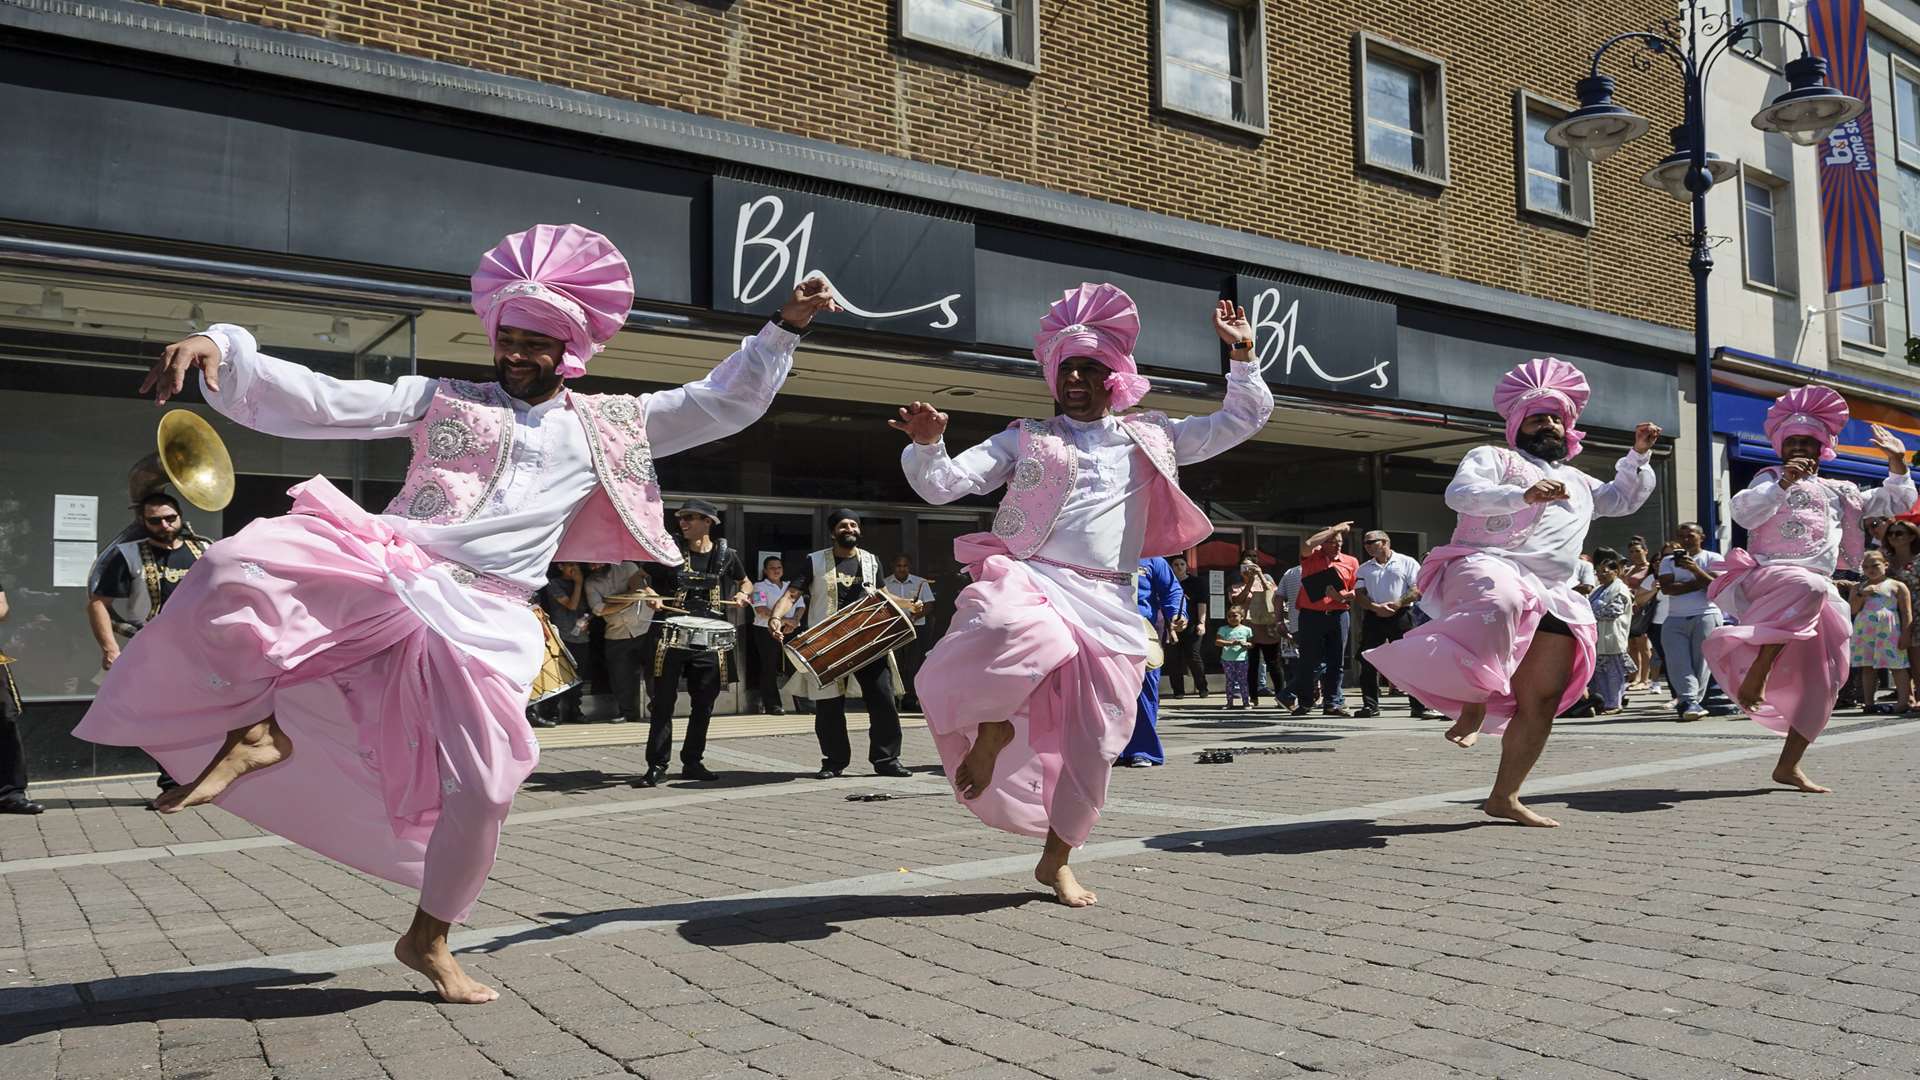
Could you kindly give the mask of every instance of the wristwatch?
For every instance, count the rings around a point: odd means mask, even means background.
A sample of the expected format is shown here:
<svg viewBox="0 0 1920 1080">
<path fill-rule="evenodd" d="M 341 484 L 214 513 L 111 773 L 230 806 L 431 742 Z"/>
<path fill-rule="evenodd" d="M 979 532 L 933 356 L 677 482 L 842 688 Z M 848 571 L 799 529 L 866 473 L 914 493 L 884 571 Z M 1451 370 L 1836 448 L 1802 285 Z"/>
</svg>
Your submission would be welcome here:
<svg viewBox="0 0 1920 1080">
<path fill-rule="evenodd" d="M 770 320 L 776 327 L 798 336 L 803 336 L 811 330 L 811 322 L 806 326 L 800 326 L 790 323 L 784 319 L 780 313 L 776 312 Z"/>
<path fill-rule="evenodd" d="M 1230 347 L 1230 351 L 1252 351 L 1255 346 L 1255 342 L 1251 339 L 1244 339 L 1233 343 Z"/>
</svg>

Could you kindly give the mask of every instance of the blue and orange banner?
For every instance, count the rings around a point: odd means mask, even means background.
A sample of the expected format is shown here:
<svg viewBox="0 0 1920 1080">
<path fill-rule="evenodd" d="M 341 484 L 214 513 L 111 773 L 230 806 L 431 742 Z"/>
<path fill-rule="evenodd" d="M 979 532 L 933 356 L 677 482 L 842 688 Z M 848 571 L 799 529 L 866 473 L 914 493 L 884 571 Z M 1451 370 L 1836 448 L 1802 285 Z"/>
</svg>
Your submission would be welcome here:
<svg viewBox="0 0 1920 1080">
<path fill-rule="evenodd" d="M 1871 104 L 1866 112 L 1835 129 L 1825 142 L 1820 163 L 1820 203 L 1826 265 L 1827 289 L 1831 294 L 1885 282 L 1885 272 L 1881 236 L 1881 216 Z M 1813 0 L 1807 9 L 1811 51 L 1829 62 L 1829 86 L 1869 104 L 1873 100 L 1867 40 L 1868 26 L 1863 0 Z"/>
</svg>

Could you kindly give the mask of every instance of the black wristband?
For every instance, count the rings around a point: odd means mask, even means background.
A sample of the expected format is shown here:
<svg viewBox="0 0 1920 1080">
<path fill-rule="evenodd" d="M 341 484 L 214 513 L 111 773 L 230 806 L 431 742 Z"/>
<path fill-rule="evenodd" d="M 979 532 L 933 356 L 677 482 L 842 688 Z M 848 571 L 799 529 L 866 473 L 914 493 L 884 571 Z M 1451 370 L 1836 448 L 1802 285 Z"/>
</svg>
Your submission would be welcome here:
<svg viewBox="0 0 1920 1080">
<path fill-rule="evenodd" d="M 798 336 L 803 336 L 811 330 L 811 324 L 804 326 L 797 326 L 786 321 L 777 311 L 770 320 L 776 327 Z"/>
</svg>

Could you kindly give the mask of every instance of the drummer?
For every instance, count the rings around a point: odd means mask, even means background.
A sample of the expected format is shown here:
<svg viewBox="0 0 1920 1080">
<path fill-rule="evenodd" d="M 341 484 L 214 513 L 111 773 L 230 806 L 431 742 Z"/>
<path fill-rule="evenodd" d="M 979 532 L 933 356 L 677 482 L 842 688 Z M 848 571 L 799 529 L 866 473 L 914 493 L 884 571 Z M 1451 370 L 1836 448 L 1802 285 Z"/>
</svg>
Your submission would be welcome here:
<svg viewBox="0 0 1920 1080">
<path fill-rule="evenodd" d="M 690 696 L 690 714 L 680 756 L 682 779 L 709 781 L 719 778 L 702 763 L 711 715 L 723 681 L 725 659 L 720 650 L 669 648 L 661 641 L 647 748 L 648 768 L 638 786 L 653 787 L 665 778 L 672 745 L 672 717 L 683 682 Z M 670 600 L 650 600 L 651 604 L 670 615 L 724 619 L 727 607 L 749 603 L 752 585 L 737 554 L 730 550 L 724 538 L 715 539 L 711 534 L 720 521 L 718 508 L 706 500 L 690 497 L 674 515 L 683 537 L 684 563 L 679 567 L 662 567 L 654 577 Z"/>
<path fill-rule="evenodd" d="M 861 533 L 859 516 L 853 509 L 841 508 L 828 514 L 828 526 L 834 541 L 832 548 L 812 552 L 798 578 L 772 608 L 769 624 L 777 639 L 785 635 L 779 621 L 793 605 L 804 600 L 816 623 L 878 589 L 881 563 L 874 554 L 859 547 Z M 898 762 L 903 736 L 895 701 L 896 674 L 891 652 L 861 667 L 850 677 L 858 681 L 870 722 L 870 760 L 877 775 L 901 778 L 912 774 Z M 846 677 L 824 687 L 803 675 L 815 707 L 815 727 L 823 762 L 818 779 L 838 778 L 851 763 L 851 748 L 845 712 Z"/>
</svg>

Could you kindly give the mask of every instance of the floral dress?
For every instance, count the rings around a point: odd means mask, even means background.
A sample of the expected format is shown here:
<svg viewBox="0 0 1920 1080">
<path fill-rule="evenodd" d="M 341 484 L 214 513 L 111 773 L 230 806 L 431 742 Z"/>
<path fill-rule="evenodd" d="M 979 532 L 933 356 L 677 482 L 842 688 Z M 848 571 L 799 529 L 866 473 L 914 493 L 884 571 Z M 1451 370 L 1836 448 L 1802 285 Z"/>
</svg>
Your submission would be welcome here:
<svg viewBox="0 0 1920 1080">
<path fill-rule="evenodd" d="M 1892 582 L 1888 581 L 1876 586 L 1861 586 L 1867 592 L 1864 605 L 1855 617 L 1851 648 L 1851 665 L 1856 668 L 1867 668 L 1903 670 L 1909 667 L 1896 593 Z"/>
</svg>

